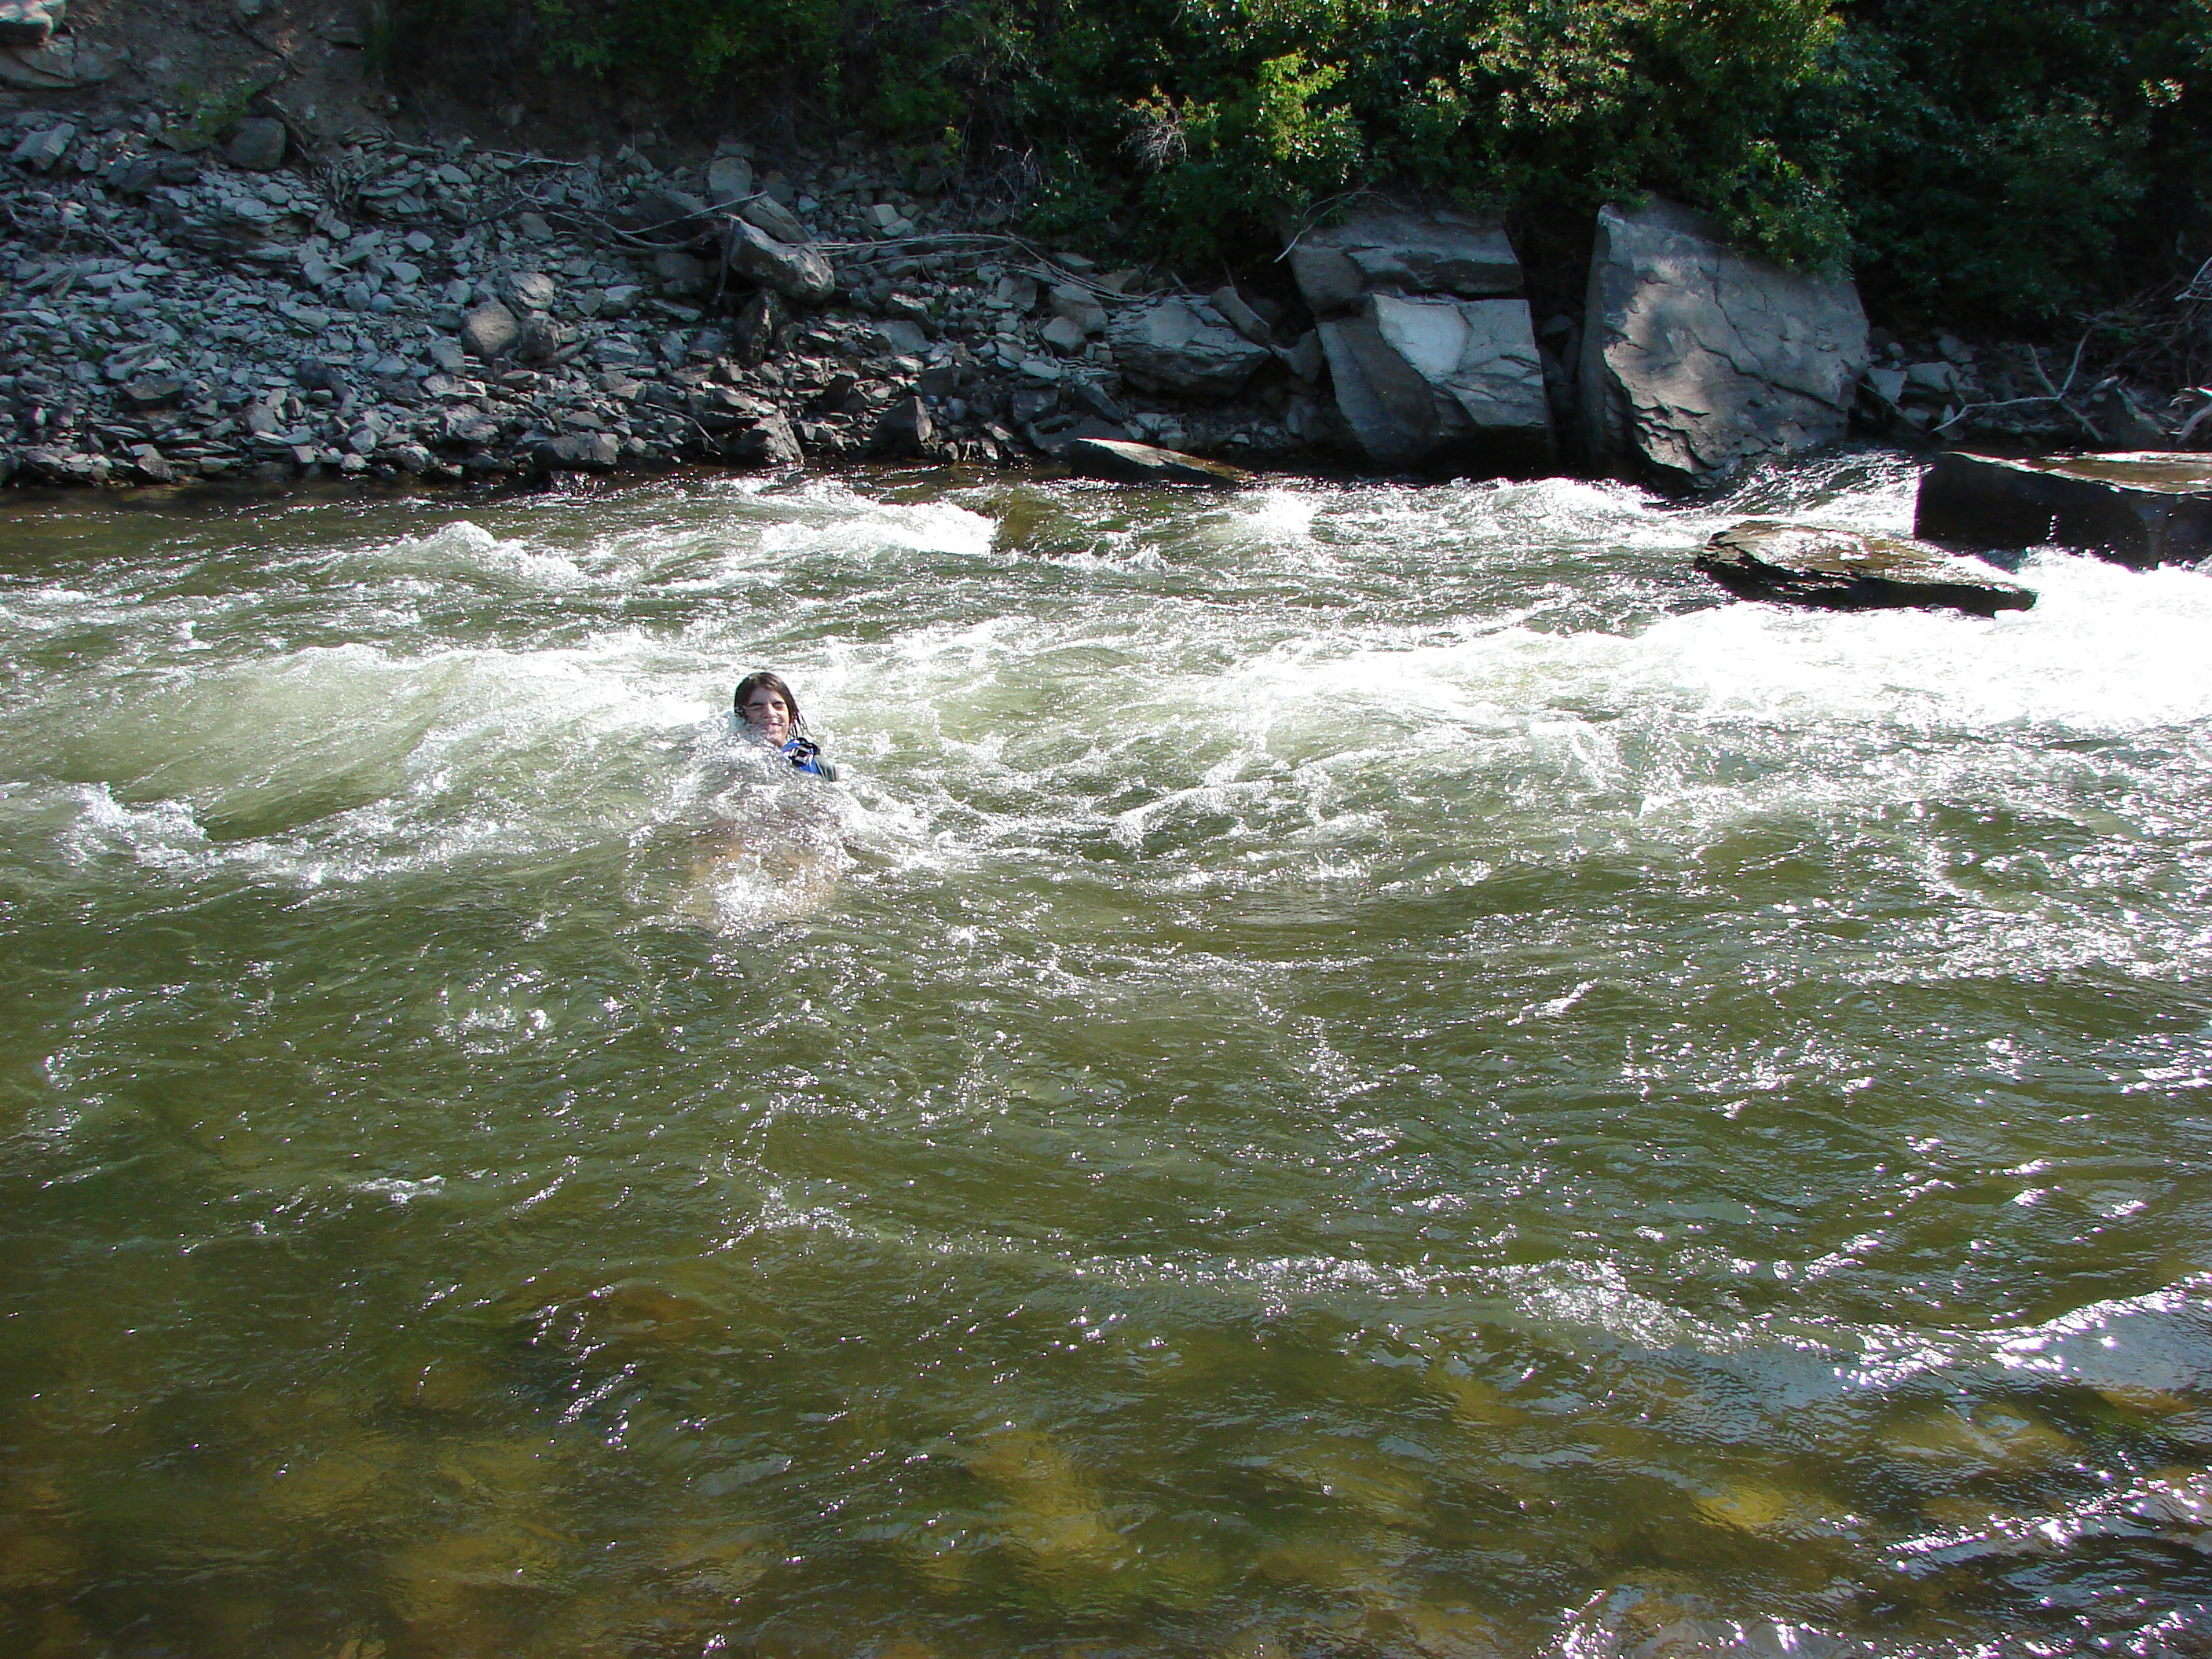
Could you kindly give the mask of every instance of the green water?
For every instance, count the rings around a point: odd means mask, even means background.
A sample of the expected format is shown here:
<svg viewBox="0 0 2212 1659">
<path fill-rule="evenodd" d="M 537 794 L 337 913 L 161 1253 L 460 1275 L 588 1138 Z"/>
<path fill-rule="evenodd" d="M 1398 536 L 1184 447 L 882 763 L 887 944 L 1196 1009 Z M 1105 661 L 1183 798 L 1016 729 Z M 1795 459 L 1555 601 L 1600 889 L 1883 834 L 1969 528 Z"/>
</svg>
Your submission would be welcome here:
<svg viewBox="0 0 2212 1659">
<path fill-rule="evenodd" d="M 795 485 L 674 482 L 568 497 L 280 502 L 192 509 L 15 501 L 0 521 L 0 1655 L 318 1659 L 1390 1656 L 2204 1652 L 2212 1577 L 2212 1218 L 2206 1192 L 2212 932 L 2212 577 L 2035 556 L 2028 613 L 1813 616 L 1725 603 L 1686 564 L 1714 528 L 1754 513 L 1883 531 L 1910 523 L 1911 468 L 1873 457 L 1770 476 L 1696 510 L 1591 484 L 1266 489 L 1218 498 L 893 473 Z M 782 671 L 846 777 L 834 788 L 773 769 L 722 731 L 731 686 L 753 666 Z"/>
</svg>

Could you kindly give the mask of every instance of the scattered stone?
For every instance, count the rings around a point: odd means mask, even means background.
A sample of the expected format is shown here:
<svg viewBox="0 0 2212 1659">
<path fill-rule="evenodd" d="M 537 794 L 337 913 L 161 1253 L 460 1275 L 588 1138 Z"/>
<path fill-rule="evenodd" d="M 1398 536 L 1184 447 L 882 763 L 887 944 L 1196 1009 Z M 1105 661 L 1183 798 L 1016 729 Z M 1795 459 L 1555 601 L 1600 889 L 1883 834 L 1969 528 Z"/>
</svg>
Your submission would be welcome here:
<svg viewBox="0 0 2212 1659">
<path fill-rule="evenodd" d="M 1340 225 L 1305 233 L 1289 249 L 1294 275 L 1318 322 L 1315 333 L 1282 357 L 1294 375 L 1311 386 L 1329 376 L 1343 429 L 1370 463 L 1395 471 L 1462 466 L 1523 473 L 1547 468 L 1554 453 L 1551 404 L 1516 256 L 1502 228 L 1452 210 L 1384 206 L 1357 214 Z M 1273 340 L 1268 322 L 1229 289 L 1216 302 L 1233 302 L 1243 314 L 1246 337 L 1264 344 Z"/>
<path fill-rule="evenodd" d="M 1074 324 L 1086 336 L 1095 336 L 1105 332 L 1109 318 L 1103 306 L 1089 291 L 1069 285 L 1058 285 L 1049 289 L 1049 303 L 1055 317 Z"/>
<path fill-rule="evenodd" d="M 1950 546 L 2014 550 L 2047 544 L 2078 549 L 2139 569 L 2212 556 L 2212 457 L 2152 451 L 2025 460 L 1945 451 L 1936 455 L 1918 483 L 1914 531 L 1916 538 Z"/>
<path fill-rule="evenodd" d="M 652 262 L 654 274 L 663 292 L 672 295 L 698 294 L 707 287 L 709 271 L 705 263 L 686 253 L 672 250 L 664 250 L 653 255 Z"/>
<path fill-rule="evenodd" d="M 1208 295 L 1209 303 L 1245 338 L 1261 346 L 1271 346 L 1273 340 L 1273 328 L 1237 293 L 1233 286 L 1225 285 Z"/>
<path fill-rule="evenodd" d="M 772 196 L 762 195 L 744 202 L 737 210 L 744 221 L 779 242 L 801 246 L 809 240 L 806 227 L 787 207 Z"/>
<path fill-rule="evenodd" d="M 1255 475 L 1237 467 L 1144 443 L 1079 435 L 1061 448 L 1060 457 L 1074 475 L 1130 483 L 1183 483 L 1219 488 L 1239 486 L 1255 482 Z"/>
<path fill-rule="evenodd" d="M 927 406 L 920 396 L 909 396 L 895 402 L 878 421 L 873 444 L 879 452 L 891 456 L 908 457 L 923 453 L 935 443 L 935 425 Z"/>
<path fill-rule="evenodd" d="M 927 350 L 930 339 L 927 331 L 919 323 L 893 318 L 875 324 L 873 332 L 892 353 L 903 356 L 920 356 Z"/>
<path fill-rule="evenodd" d="M 52 36 L 43 45 L 30 48 L 0 48 L 0 83 L 28 91 L 56 91 L 99 84 L 112 78 L 120 64 L 120 54 L 113 50 L 92 46 L 70 37 Z"/>
<path fill-rule="evenodd" d="M 753 172 L 750 162 L 741 156 L 724 155 L 715 157 L 709 166 L 707 177 L 707 202 L 712 207 L 729 207 L 739 204 L 753 193 Z"/>
<path fill-rule="evenodd" d="M 487 362 L 496 358 L 512 348 L 519 337 L 521 326 L 514 313 L 504 305 L 495 300 L 483 302 L 466 315 L 461 327 L 462 344 L 474 356 Z"/>
<path fill-rule="evenodd" d="M 2171 448 L 2172 441 L 2165 428 L 2146 413 L 2124 386 L 2115 384 L 2104 386 L 2087 400 L 2087 410 L 2105 441 L 2118 451 L 2142 452 Z"/>
<path fill-rule="evenodd" d="M 783 307 L 775 292 L 764 289 L 756 293 L 739 310 L 732 325 L 731 349 L 737 361 L 748 368 L 755 368 L 772 355 L 785 319 Z"/>
<path fill-rule="evenodd" d="M 762 466 L 798 466 L 804 460 L 799 444 L 788 419 L 779 412 L 763 416 L 734 433 L 726 442 L 723 449 L 729 459 Z"/>
<path fill-rule="evenodd" d="M 12 164 L 40 172 L 49 171 L 67 155 L 77 135 L 76 126 L 65 123 L 32 130 L 18 141 L 9 158 Z"/>
<path fill-rule="evenodd" d="M 248 117 L 239 121 L 225 149 L 227 158 L 241 170 L 268 173 L 280 166 L 285 157 L 288 137 L 283 121 L 265 117 Z"/>
<path fill-rule="evenodd" d="M 1648 469 L 1683 479 L 1723 474 L 1760 457 L 1790 453 L 1841 439 L 1869 354 L 1866 319 L 1851 282 L 1791 272 L 1729 248 L 1711 221 L 1656 198 L 1633 213 L 1611 205 L 1600 210 L 1581 349 L 1579 400 L 1585 448 L 1592 465 L 1624 471 Z"/>
<path fill-rule="evenodd" d="M 1045 344 L 1064 357 L 1079 354 L 1087 342 L 1085 331 L 1079 325 L 1065 317 L 1056 317 L 1040 330 L 1040 337 Z"/>
<path fill-rule="evenodd" d="M 132 409 L 143 411 L 175 407 L 181 401 L 185 387 L 184 380 L 174 374 L 148 372 L 136 376 L 124 385 L 121 394 L 123 400 Z"/>
<path fill-rule="evenodd" d="M 559 297 L 559 284 L 553 276 L 541 271 L 530 271 L 516 274 L 508 284 L 509 298 L 527 310 L 543 312 L 551 310 Z"/>
<path fill-rule="evenodd" d="M 546 241 L 552 239 L 554 233 L 549 222 L 542 216 L 534 212 L 525 212 L 516 216 L 515 227 L 519 234 L 527 240 L 534 241 Z"/>
<path fill-rule="evenodd" d="M 138 445 L 128 451 L 132 458 L 133 469 L 142 482 L 155 485 L 172 485 L 176 480 L 176 471 L 171 463 L 153 445 Z"/>
<path fill-rule="evenodd" d="M 575 431 L 556 437 L 540 447 L 536 458 L 542 471 L 611 471 L 620 459 L 621 446 L 615 435 L 605 432 Z"/>
<path fill-rule="evenodd" d="M 1905 608 L 1954 610 L 1981 617 L 2033 607 L 2036 595 L 1978 562 L 1954 557 L 1933 547 L 1897 538 L 1767 520 L 1749 520 L 1717 532 L 1696 558 L 1695 568 L 1739 598 L 1841 611 Z"/>
</svg>

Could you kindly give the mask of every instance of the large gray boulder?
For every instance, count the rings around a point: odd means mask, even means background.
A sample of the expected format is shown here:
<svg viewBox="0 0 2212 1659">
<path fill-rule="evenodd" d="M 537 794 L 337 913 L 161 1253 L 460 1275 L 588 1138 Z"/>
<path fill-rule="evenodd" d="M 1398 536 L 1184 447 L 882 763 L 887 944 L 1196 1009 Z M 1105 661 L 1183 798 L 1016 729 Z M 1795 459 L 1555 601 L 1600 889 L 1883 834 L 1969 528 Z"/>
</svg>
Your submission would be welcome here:
<svg viewBox="0 0 2212 1659">
<path fill-rule="evenodd" d="M 35 50 L 45 46 L 64 14 L 67 0 L 0 0 L 0 46 Z"/>
<path fill-rule="evenodd" d="M 1514 472 L 1543 465 L 1552 456 L 1553 434 L 1540 359 L 1525 301 L 1516 299 L 1464 300 L 1377 295 L 1369 297 L 1350 315 L 1321 319 L 1317 326 L 1343 421 L 1368 458 L 1380 466 L 1398 471 L 1444 462 Z"/>
<path fill-rule="evenodd" d="M 1793 272 L 1730 248 L 1713 222 L 1678 205 L 1655 200 L 1634 212 L 1609 205 L 1599 210 L 1579 367 L 1580 417 L 1587 459 L 1595 470 L 1692 479 L 1728 472 L 1762 457 L 1788 454 L 1839 440 L 1869 356 L 1865 315 L 1850 280 Z"/>
<path fill-rule="evenodd" d="M 1326 361 L 1341 422 L 1370 463 L 1395 471 L 1458 465 L 1504 472 L 1541 469 L 1553 458 L 1553 434 L 1544 374 L 1517 259 L 1503 228 L 1449 209 L 1377 207 L 1357 214 L 1341 224 L 1301 234 L 1289 251 L 1294 275 L 1317 320 L 1318 348 Z"/>
<path fill-rule="evenodd" d="M 1289 258 L 1302 295 L 1316 317 L 1352 309 L 1362 297 L 1373 294 L 1439 295 L 1478 298 L 1519 295 L 1523 286 L 1520 265 L 1503 228 L 1449 209 L 1423 210 L 1381 207 L 1356 214 L 1340 225 L 1306 231 L 1296 238 Z"/>
<path fill-rule="evenodd" d="M 1229 397 L 1242 390 L 1258 368 L 1272 360 L 1272 351 L 1242 337 L 1207 304 L 1186 298 L 1171 298 L 1147 307 L 1124 311 L 1114 319 L 1109 334 L 1116 364 L 1125 377 L 1140 387 L 1200 397 Z"/>
<path fill-rule="evenodd" d="M 726 264 L 738 274 L 797 302 L 823 300 L 836 289 L 835 273 L 828 259 L 814 248 L 782 243 L 744 219 L 730 216 L 723 221 L 723 246 Z"/>
</svg>

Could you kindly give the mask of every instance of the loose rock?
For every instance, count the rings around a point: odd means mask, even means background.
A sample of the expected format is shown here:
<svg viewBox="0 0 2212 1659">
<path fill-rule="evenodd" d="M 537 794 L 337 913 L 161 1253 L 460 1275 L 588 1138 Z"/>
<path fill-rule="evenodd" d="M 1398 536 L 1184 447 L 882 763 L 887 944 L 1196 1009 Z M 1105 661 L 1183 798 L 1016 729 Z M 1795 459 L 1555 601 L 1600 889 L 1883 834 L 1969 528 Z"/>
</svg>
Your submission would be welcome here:
<svg viewBox="0 0 2212 1659">
<path fill-rule="evenodd" d="M 282 121 L 266 117 L 250 117 L 239 121 L 224 151 L 232 164 L 249 172 L 271 172 L 283 162 L 289 137 Z"/>
<path fill-rule="evenodd" d="M 1984 617 L 2033 607 L 2036 595 L 1976 561 L 1952 557 L 1936 548 L 1895 538 L 1767 520 L 1749 520 L 1715 534 L 1696 560 L 1695 568 L 1740 598 L 1781 602 L 1814 608 L 1848 611 L 1892 608 L 1949 609 Z"/>
<path fill-rule="evenodd" d="M 462 344 L 474 356 L 487 362 L 505 354 L 515 343 L 520 333 L 520 323 L 506 306 L 495 300 L 483 302 L 468 313 L 461 326 Z"/>
</svg>

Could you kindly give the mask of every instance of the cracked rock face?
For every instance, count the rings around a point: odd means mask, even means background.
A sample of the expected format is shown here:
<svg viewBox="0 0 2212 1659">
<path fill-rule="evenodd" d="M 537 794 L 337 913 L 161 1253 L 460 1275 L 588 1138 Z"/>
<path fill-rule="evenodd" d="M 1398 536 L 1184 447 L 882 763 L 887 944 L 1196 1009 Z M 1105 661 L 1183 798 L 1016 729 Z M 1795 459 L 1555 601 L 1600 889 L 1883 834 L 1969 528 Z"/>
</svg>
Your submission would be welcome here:
<svg viewBox="0 0 2212 1659">
<path fill-rule="evenodd" d="M 1792 272 L 1729 248 L 1710 221 L 1656 199 L 1633 213 L 1610 205 L 1601 210 L 1590 273 L 1580 368 L 1580 406 L 1587 456 L 1594 468 L 1695 478 L 1730 472 L 1747 462 L 1814 447 L 1843 437 L 1856 386 L 1869 361 L 1866 319 L 1851 282 Z"/>
<path fill-rule="evenodd" d="M 1481 300 L 1375 295 L 1349 316 L 1322 320 L 1318 329 L 1343 418 L 1371 460 L 1394 469 L 1418 465 L 1437 455 L 1487 447 L 1509 463 L 1539 463 L 1551 453 L 1551 423 L 1541 366 L 1526 302 L 1516 298 Z"/>
<path fill-rule="evenodd" d="M 1517 259 L 1503 228 L 1448 209 L 1389 207 L 1364 210 L 1340 224 L 1304 233 L 1290 250 L 1294 275 L 1312 311 L 1342 426 L 1370 462 L 1395 471 L 1463 465 L 1526 472 L 1550 465 L 1554 443 L 1543 358 L 1536 343 Z"/>
<path fill-rule="evenodd" d="M 1261 365 L 1271 360 L 1272 353 L 1240 336 L 1207 305 L 1179 297 L 1122 313 L 1112 325 L 1111 338 L 1116 359 L 1124 374 L 1137 384 L 1201 397 L 1228 397 L 1240 391 Z"/>
</svg>

